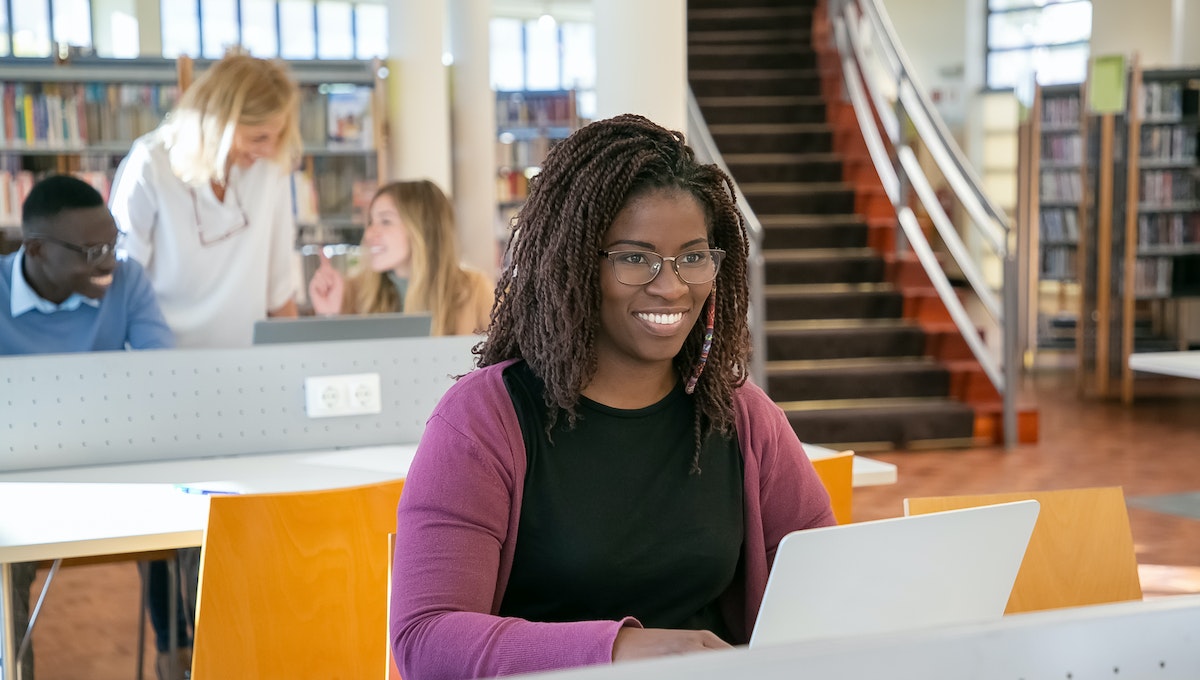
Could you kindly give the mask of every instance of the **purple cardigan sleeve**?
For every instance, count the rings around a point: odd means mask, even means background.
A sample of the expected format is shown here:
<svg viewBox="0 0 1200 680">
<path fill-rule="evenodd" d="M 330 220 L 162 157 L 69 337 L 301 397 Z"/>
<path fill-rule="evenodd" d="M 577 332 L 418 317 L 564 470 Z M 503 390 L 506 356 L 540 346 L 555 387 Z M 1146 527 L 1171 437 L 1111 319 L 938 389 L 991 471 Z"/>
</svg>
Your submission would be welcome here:
<svg viewBox="0 0 1200 680">
<path fill-rule="evenodd" d="M 747 641 L 755 623 L 771 566 L 779 543 L 786 534 L 792 531 L 836 524 L 828 494 L 804 451 L 798 438 L 781 409 L 758 386 L 748 383 L 737 390 L 735 401 L 735 421 L 744 461 L 746 518 L 745 537 L 745 588 L 732 592 L 724 605 L 735 636 Z M 735 624 L 740 609 L 742 629 L 738 630 Z"/>
<path fill-rule="evenodd" d="M 390 621 L 391 642 L 401 674 L 407 680 L 432 680 L 495 676 L 610 662 L 614 639 L 620 627 L 630 621 L 593 621 L 573 623 L 536 623 L 497 615 L 512 560 L 510 533 L 516 532 L 524 474 L 523 439 L 500 375 L 503 365 L 473 372 L 450 389 L 428 422 L 399 504 Z"/>
</svg>

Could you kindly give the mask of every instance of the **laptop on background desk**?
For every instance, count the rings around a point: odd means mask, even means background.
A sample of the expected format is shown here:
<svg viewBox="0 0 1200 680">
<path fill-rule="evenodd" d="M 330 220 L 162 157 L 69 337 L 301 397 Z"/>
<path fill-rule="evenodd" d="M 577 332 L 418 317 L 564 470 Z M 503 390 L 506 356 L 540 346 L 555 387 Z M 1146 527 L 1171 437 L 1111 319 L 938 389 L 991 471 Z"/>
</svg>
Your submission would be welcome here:
<svg viewBox="0 0 1200 680">
<path fill-rule="evenodd" d="M 287 318 L 272 318 L 255 322 L 252 341 L 254 345 L 281 343 L 380 339 L 385 338 L 430 336 L 432 321 L 429 313 L 384 313 L 377 314 Z"/>
<path fill-rule="evenodd" d="M 786 535 L 779 545 L 749 647 L 971 623 L 999 619 L 1004 612 L 1040 508 L 1036 500 L 1010 503 L 798 531 Z"/>
</svg>

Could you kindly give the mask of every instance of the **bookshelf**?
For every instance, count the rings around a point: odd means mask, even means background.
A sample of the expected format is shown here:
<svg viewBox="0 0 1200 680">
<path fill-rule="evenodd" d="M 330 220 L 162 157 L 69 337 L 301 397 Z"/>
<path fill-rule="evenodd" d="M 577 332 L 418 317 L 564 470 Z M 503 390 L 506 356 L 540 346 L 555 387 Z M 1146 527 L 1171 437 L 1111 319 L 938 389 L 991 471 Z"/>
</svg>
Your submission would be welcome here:
<svg viewBox="0 0 1200 680">
<path fill-rule="evenodd" d="M 1086 220 L 1084 143 L 1083 84 L 1036 86 L 1031 116 L 1034 168 L 1032 173 L 1035 184 L 1031 188 L 1035 212 L 1032 221 L 1030 253 L 1036 258 L 1035 277 L 1031 285 L 1035 366 L 1054 363 L 1047 357 L 1073 354 L 1076 347 L 1079 310 L 1079 247 L 1081 235 L 1080 224 Z"/>
<path fill-rule="evenodd" d="M 82 59 L 64 63 L 26 59 L 6 61 L 0 83 L 0 249 L 5 253 L 19 246 L 20 205 L 35 181 L 48 173 L 76 173 L 107 197 L 116 168 L 135 138 L 152 130 L 173 107 L 183 86 L 212 62 L 185 58 L 178 59 Z M 316 242 L 357 243 L 362 236 L 364 205 L 387 170 L 387 137 L 384 88 L 386 73 L 379 62 L 353 61 L 289 62 L 301 91 L 300 124 L 304 146 L 301 164 L 292 176 L 299 245 Z"/>
<path fill-rule="evenodd" d="M 1128 366 L 1129 353 L 1187 349 L 1192 341 L 1188 327 L 1189 307 L 1200 294 L 1200 192 L 1198 188 L 1197 136 L 1200 132 L 1200 70 L 1142 70 L 1135 59 L 1128 75 L 1129 103 L 1123 115 L 1100 117 L 1097 139 L 1089 142 L 1089 155 L 1096 149 L 1100 173 L 1111 177 L 1097 185 L 1096 248 L 1088 253 L 1089 271 L 1084 301 L 1093 300 L 1095 343 L 1090 352 L 1089 380 L 1094 391 L 1102 396 L 1119 396 L 1128 403 L 1133 398 L 1133 372 Z"/>
<path fill-rule="evenodd" d="M 529 179 L 537 173 L 550 148 L 568 136 L 582 124 L 577 112 L 576 93 L 572 90 L 550 90 L 546 91 L 500 91 L 496 92 L 497 140 L 497 196 L 499 212 L 497 237 L 503 247 L 507 242 L 511 221 L 527 197 Z"/>
</svg>

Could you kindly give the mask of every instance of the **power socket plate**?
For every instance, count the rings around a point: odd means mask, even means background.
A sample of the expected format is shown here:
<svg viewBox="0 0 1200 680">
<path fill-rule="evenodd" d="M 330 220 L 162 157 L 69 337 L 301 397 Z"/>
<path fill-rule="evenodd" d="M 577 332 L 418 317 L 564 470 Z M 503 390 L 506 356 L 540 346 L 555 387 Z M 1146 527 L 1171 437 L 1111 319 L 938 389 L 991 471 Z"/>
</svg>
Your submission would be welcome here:
<svg viewBox="0 0 1200 680">
<path fill-rule="evenodd" d="M 379 373 L 357 374 L 306 377 L 305 382 L 305 399 L 306 413 L 309 418 L 319 418 L 377 414 L 382 412 L 381 384 Z"/>
</svg>

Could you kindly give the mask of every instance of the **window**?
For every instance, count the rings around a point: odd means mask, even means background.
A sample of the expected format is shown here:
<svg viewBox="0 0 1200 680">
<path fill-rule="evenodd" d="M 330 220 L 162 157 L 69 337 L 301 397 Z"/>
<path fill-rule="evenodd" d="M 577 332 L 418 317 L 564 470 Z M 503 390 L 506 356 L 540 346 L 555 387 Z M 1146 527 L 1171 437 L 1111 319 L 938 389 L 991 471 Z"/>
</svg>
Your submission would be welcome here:
<svg viewBox="0 0 1200 680">
<path fill-rule="evenodd" d="M 12 55 L 20 57 L 47 57 L 51 55 L 51 44 L 48 6 L 46 0 L 13 0 L 10 9 L 12 20 Z"/>
<path fill-rule="evenodd" d="M 318 59 L 367 59 L 387 54 L 388 19 L 386 4 L 375 0 L 160 0 L 163 36 L 163 57 L 173 58 L 185 54 L 213 59 L 220 58 L 233 46 L 240 45 L 255 56 L 267 58 L 278 57 L 297 60 Z"/>
<path fill-rule="evenodd" d="M 593 119 L 595 110 L 595 71 L 594 28 L 592 24 L 583 22 L 554 22 L 545 18 L 525 20 L 517 18 L 497 17 L 490 21 L 490 64 L 491 86 L 498 91 L 547 90 L 573 89 L 577 91 L 577 105 L 579 116 Z"/>
<path fill-rule="evenodd" d="M 1027 103 L 1032 101 L 1034 78 L 1041 84 L 1081 83 L 1086 77 L 1092 19 L 1092 5 L 1090 0 L 988 0 L 986 76 L 987 86 L 992 89 L 1014 89 L 1021 100 Z"/>
</svg>

